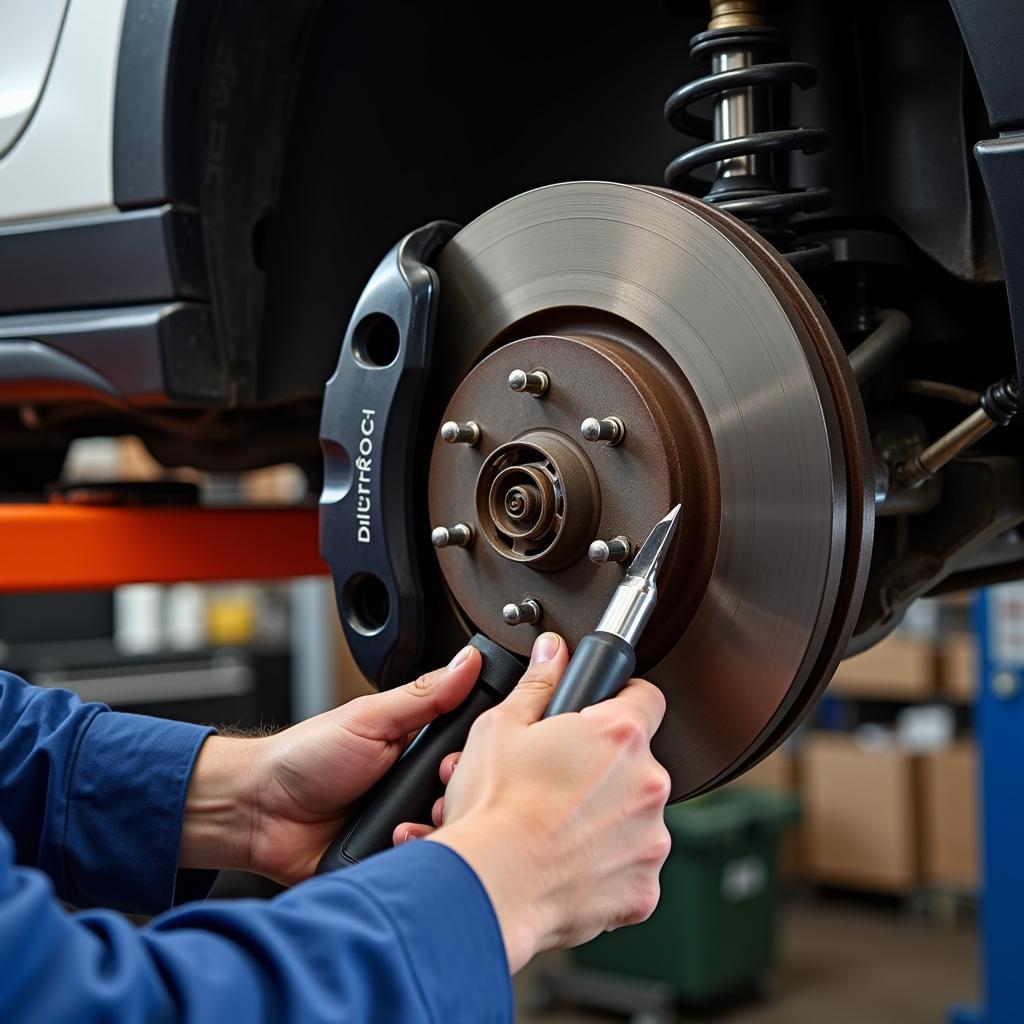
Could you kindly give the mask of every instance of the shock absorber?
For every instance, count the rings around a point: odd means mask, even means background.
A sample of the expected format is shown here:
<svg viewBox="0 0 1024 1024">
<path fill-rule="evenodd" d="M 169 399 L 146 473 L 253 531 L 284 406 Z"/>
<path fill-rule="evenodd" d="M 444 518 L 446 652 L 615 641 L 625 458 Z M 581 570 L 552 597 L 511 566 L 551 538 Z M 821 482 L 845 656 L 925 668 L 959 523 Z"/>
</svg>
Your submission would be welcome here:
<svg viewBox="0 0 1024 1024">
<path fill-rule="evenodd" d="M 715 176 L 704 198 L 747 222 L 784 253 L 794 268 L 802 272 L 825 265 L 831 258 L 831 251 L 822 243 L 800 245 L 789 222 L 794 214 L 825 210 L 831 203 L 831 190 L 821 187 L 795 188 L 778 184 L 788 178 L 787 156 L 790 152 L 817 153 L 829 144 L 828 132 L 818 128 L 777 127 L 778 122 L 788 118 L 789 95 L 783 87 L 807 88 L 817 81 L 817 71 L 811 64 L 788 60 L 788 41 L 784 32 L 764 25 L 757 0 L 711 0 L 712 16 L 707 30 L 690 39 L 690 56 L 710 66 L 710 73 L 677 89 L 665 104 L 665 118 L 676 129 L 693 138 L 709 140 L 676 157 L 665 170 L 666 185 L 679 191 L 702 194 L 709 182 L 693 174 L 699 168 L 715 165 Z M 713 118 L 697 116 L 689 108 L 699 100 L 711 97 Z"/>
</svg>

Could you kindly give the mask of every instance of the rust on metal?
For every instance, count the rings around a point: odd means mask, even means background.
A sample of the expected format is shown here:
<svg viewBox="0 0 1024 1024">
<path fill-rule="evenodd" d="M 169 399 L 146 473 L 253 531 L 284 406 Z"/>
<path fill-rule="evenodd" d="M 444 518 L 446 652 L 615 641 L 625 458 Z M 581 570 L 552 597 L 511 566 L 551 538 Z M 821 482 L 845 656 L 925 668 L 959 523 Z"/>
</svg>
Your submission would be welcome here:
<svg viewBox="0 0 1024 1024">
<path fill-rule="evenodd" d="M 758 27 L 764 24 L 761 14 L 761 5 L 760 0 L 711 0 L 711 16 L 708 26 L 708 30 L 750 27 Z"/>
<path fill-rule="evenodd" d="M 681 501 L 690 512 L 659 583 L 672 598 L 661 603 L 637 653 L 642 665 L 653 665 L 673 643 L 704 592 L 716 549 L 719 506 L 716 463 L 706 421 L 679 369 L 647 338 L 588 310 L 560 310 L 542 318 L 549 333 L 532 334 L 542 325 L 536 317 L 516 328 L 527 336 L 506 343 L 471 371 L 456 391 L 443 416 L 457 420 L 473 413 L 483 434 L 475 450 L 435 442 L 430 471 L 429 502 L 431 521 L 444 523 L 473 513 L 487 544 L 477 545 L 472 560 L 437 552 L 443 574 L 462 611 L 481 629 L 516 652 L 526 654 L 538 630 L 510 629 L 495 613 L 495 594 L 534 593 L 546 610 L 543 628 L 558 630 L 573 644 L 593 627 L 624 569 L 615 563 L 595 564 L 587 556 L 590 544 L 599 537 L 645 536 L 662 511 Z M 595 394 L 608 397 L 630 427 L 621 445 L 591 445 L 579 439 L 579 425 Z M 527 402 L 499 386 L 515 365 L 542 365 L 555 382 L 544 402 Z"/>
</svg>

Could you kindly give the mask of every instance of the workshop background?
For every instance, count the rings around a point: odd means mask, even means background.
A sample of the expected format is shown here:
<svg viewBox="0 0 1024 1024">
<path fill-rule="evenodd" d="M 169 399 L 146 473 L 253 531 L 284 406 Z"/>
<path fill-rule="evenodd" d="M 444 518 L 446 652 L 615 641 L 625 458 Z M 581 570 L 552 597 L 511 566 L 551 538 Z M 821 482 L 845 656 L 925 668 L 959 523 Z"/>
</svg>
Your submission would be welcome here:
<svg viewBox="0 0 1024 1024">
<path fill-rule="evenodd" d="M 1004 661 L 1024 644 L 1024 591 L 1014 584 L 984 594 L 919 601 L 893 636 L 843 664 L 807 726 L 729 789 L 668 809 L 675 847 L 665 870 L 663 904 L 648 924 L 617 932 L 577 952 L 542 956 L 517 979 L 519 1021 L 554 1024 L 621 1019 L 652 1024 L 691 1017 L 749 1024 L 876 1021 L 911 1024 L 944 1020 L 952 1006 L 979 1000 L 979 771 L 974 709 L 982 666 L 976 627 L 988 606 Z M 121 587 L 112 592 L 6 595 L 0 601 L 3 665 L 42 686 L 63 686 L 125 710 L 239 727 L 282 726 L 369 690 L 344 650 L 329 580 L 325 577 L 260 583 Z M 65 480 L 160 480 L 196 483 L 206 504 L 301 504 L 308 501 L 304 476 L 294 465 L 229 476 L 162 469 L 133 438 L 77 441 L 66 465 Z M 245 875 L 224 875 L 218 895 L 270 895 L 275 887 Z M 998 697 L 1013 700 L 1019 677 L 1006 670 L 993 676 Z M 620 1011 L 610 1017 L 593 1009 L 594 1003 Z"/>
<path fill-rule="evenodd" d="M 694 792 L 746 765 L 784 733 L 785 743 L 726 787 L 667 808 L 673 843 L 655 916 L 569 952 L 543 954 L 515 979 L 519 1024 L 712 1020 L 733 1024 L 1024 1024 L 1023 943 L 1024 583 L 961 592 L 1024 574 L 1024 418 L 1018 415 L 1024 356 L 1024 94 L 1019 83 L 1024 4 L 994 1 L 664 0 L 518 4 L 330 4 L 309 0 L 0 0 L 0 347 L 7 359 L 0 442 L 4 478 L 0 667 L 122 710 L 246 730 L 280 729 L 371 690 L 345 646 L 325 557 L 346 600 L 345 629 L 377 681 L 418 648 L 439 665 L 464 641 L 467 624 L 522 655 L 538 627 L 590 631 L 635 541 L 678 500 L 686 516 L 642 658 L 672 697 L 664 756 L 680 792 Z M 550 461 L 563 509 L 489 489 L 513 440 L 519 469 Z M 280 887 L 247 874 L 222 872 L 214 896 L 268 898 Z M 365 400 L 381 430 L 340 416 Z M 528 570 L 517 523 L 532 502 Z M 558 435 L 579 437 L 589 451 L 562 458 Z M 851 637 L 857 650 L 817 698 Z M 358 536 L 371 507 L 381 529 Z"/>
</svg>

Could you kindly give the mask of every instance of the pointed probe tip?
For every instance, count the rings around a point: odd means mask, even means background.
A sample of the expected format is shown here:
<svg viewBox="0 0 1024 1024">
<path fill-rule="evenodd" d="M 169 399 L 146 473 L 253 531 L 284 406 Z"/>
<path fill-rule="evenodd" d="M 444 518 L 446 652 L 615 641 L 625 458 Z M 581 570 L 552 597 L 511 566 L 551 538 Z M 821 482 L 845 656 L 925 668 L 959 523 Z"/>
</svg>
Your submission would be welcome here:
<svg viewBox="0 0 1024 1024">
<path fill-rule="evenodd" d="M 671 510 L 656 526 L 652 534 L 653 535 L 657 532 L 659 527 L 663 527 L 668 528 L 661 531 L 664 535 L 662 542 L 662 547 L 667 546 L 673 536 L 678 525 L 679 517 L 681 510 L 681 503 L 677 503 Z"/>
<path fill-rule="evenodd" d="M 677 504 L 664 518 L 657 523 L 637 553 L 628 571 L 628 575 L 645 577 L 652 579 L 656 576 L 664 556 L 677 528 L 681 504 Z"/>
</svg>

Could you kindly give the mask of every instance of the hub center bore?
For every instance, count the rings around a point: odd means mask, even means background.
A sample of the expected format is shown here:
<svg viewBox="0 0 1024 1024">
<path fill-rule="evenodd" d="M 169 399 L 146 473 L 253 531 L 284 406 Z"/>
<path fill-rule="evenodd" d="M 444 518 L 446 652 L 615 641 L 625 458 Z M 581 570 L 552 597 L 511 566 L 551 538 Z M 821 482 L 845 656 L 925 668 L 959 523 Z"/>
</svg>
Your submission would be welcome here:
<svg viewBox="0 0 1024 1024">
<path fill-rule="evenodd" d="M 592 465 L 577 444 L 558 432 L 544 429 L 530 432 L 495 449 L 486 459 L 477 479 L 476 504 L 482 532 L 494 549 L 505 558 L 549 571 L 560 568 L 580 558 L 598 524 L 600 509 L 600 490 Z"/>
<path fill-rule="evenodd" d="M 556 498 L 554 487 L 556 482 L 546 477 L 540 469 L 512 465 L 500 471 L 492 483 L 488 499 L 489 512 L 497 529 L 508 538 L 528 537 L 533 538 L 543 536 L 552 524 L 555 513 Z"/>
</svg>

